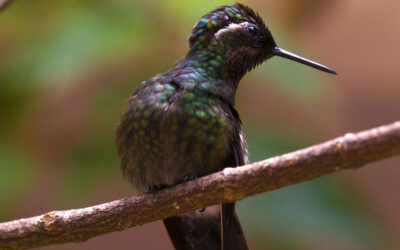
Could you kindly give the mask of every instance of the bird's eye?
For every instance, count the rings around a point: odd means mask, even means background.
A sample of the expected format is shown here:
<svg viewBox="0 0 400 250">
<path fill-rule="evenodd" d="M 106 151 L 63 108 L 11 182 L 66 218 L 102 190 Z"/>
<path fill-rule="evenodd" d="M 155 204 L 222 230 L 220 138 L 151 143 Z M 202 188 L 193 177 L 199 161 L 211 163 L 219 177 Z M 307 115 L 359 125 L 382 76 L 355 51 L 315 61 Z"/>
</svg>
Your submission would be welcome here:
<svg viewBox="0 0 400 250">
<path fill-rule="evenodd" d="M 258 30 L 257 28 L 253 26 L 249 26 L 247 29 L 250 35 L 254 36 L 254 37 L 258 35 Z"/>
</svg>

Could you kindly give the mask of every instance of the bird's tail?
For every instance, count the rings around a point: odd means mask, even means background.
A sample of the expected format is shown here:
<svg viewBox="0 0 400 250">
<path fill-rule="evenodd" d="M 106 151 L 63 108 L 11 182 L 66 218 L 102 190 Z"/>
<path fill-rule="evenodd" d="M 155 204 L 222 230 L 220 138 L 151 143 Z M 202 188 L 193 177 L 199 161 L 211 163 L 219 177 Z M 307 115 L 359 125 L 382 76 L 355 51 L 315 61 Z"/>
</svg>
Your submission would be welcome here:
<svg viewBox="0 0 400 250">
<path fill-rule="evenodd" d="M 222 204 L 221 209 L 219 214 L 215 216 L 199 216 L 197 211 L 171 217 L 164 219 L 164 224 L 167 230 L 171 240 L 176 250 L 201 250 L 205 249 L 210 250 L 244 250 L 248 248 L 240 223 L 234 209 L 234 203 L 230 203 L 228 204 Z"/>
</svg>

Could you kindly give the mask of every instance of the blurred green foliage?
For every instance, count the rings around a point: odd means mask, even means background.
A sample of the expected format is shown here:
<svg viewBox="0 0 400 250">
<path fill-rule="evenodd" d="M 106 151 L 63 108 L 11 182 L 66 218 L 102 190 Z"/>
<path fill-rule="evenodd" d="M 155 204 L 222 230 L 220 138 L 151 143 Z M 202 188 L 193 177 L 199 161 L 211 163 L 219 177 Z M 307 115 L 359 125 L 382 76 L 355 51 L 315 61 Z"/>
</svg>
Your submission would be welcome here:
<svg viewBox="0 0 400 250">
<path fill-rule="evenodd" d="M 17 1 L 0 14 L 0 137 L 0 219 L 5 220 L 34 214 L 27 212 L 30 206 L 46 211 L 58 208 L 70 208 L 92 204 L 99 200 L 92 195 L 114 189 L 113 198 L 125 196 L 131 192 L 127 183 L 122 180 L 114 143 L 114 129 L 125 101 L 135 87 L 142 81 L 163 70 L 167 70 L 186 51 L 185 40 L 191 28 L 201 15 L 218 5 L 232 3 L 232 1 L 130 1 L 126 0 L 110 1 L 58 1 L 42 0 L 38 1 Z M 240 217 L 254 249 L 263 249 L 267 246 L 277 249 L 317 249 L 323 246 L 334 246 L 338 249 L 371 249 L 384 240 L 381 226 L 358 205 L 358 200 L 344 187 L 339 187 L 334 177 L 327 177 L 257 196 L 238 203 Z M 303 103 L 314 103 L 322 89 L 326 88 L 316 72 L 299 65 L 279 59 L 274 59 L 255 70 L 253 78 L 258 82 L 272 84 L 289 98 L 296 99 Z M 293 136 L 294 132 L 285 131 L 263 123 L 244 109 L 244 122 L 252 161 L 295 150 L 315 142 L 307 139 L 308 135 Z M 296 41 L 283 30 L 273 31 L 276 39 L 293 48 Z M 44 190 L 49 190 L 40 204 L 25 204 L 26 197 L 38 195 Z M 253 107 L 267 110 L 281 107 Z M 318 131 L 308 137 L 318 139 Z M 309 54 L 313 55 L 311 48 L 304 48 Z M 252 1 L 250 5 L 255 6 L 261 1 Z M 241 98 L 239 104 L 248 101 Z M 260 10 L 262 17 L 265 10 Z M 273 23 L 274 28 L 280 25 Z"/>
<path fill-rule="evenodd" d="M 4 218 L 7 214 L 11 213 L 16 205 L 22 205 L 18 201 L 19 199 L 25 191 L 25 190 L 30 188 L 29 183 L 29 179 L 34 177 L 32 171 L 29 167 L 29 162 L 26 155 L 11 146 L 0 143 L 0 217 Z"/>
</svg>

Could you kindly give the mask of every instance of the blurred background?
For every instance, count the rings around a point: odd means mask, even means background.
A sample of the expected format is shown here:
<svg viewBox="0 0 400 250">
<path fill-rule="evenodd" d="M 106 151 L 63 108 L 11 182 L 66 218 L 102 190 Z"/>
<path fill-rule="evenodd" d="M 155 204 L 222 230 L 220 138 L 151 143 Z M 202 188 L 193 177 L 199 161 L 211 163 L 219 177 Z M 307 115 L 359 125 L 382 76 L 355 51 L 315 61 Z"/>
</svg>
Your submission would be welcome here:
<svg viewBox="0 0 400 250">
<path fill-rule="evenodd" d="M 222 4 L 231 4 L 235 1 L 121 0 L 110 1 L 46 0 L 28 1 L 16 0 L 0 13 L 0 222 L 37 215 L 49 211 L 85 207 L 136 194 L 128 182 L 122 179 L 114 143 L 114 129 L 128 96 L 139 83 L 160 72 L 164 72 L 187 51 L 186 39 L 193 26 L 203 14 Z M 400 118 L 400 74 L 398 63 L 400 56 L 400 2 L 393 0 L 380 1 L 342 0 L 323 1 L 313 0 L 250 1 L 242 1 L 258 11 L 272 31 L 279 46 L 333 68 L 340 74 L 333 76 L 281 58 L 273 58 L 244 77 L 238 90 L 236 106 L 241 115 L 248 140 L 251 160 L 255 161 L 315 144 L 351 132 L 358 131 L 393 122 Z M 353 171 L 347 171 L 249 198 L 237 203 L 238 211 L 251 249 L 400 249 L 400 181 L 400 158 L 396 157 Z M 49 246 L 40 249 L 173 249 L 161 221 L 142 226 L 93 238 L 84 243 Z"/>
</svg>

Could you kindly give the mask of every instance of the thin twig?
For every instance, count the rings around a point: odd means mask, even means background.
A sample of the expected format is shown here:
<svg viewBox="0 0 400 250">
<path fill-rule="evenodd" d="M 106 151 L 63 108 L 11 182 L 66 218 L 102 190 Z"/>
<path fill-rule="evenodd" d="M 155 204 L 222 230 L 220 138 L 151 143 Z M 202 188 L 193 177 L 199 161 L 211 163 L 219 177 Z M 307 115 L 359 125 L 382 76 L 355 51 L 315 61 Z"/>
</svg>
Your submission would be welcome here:
<svg viewBox="0 0 400 250">
<path fill-rule="evenodd" d="M 400 154 L 400 121 L 392 124 L 353 134 L 353 133 L 307 148 L 237 168 L 227 168 L 217 173 L 207 176 L 155 193 L 148 193 L 103 204 L 85 208 L 50 212 L 39 216 L 0 223 L 0 248 L 24 248 L 35 247 L 59 243 L 84 241 L 94 236 L 120 230 L 158 220 L 184 212 L 205 207 L 213 204 L 237 201 L 253 195 L 287 186 L 328 174 L 347 169 L 358 168 L 368 163 Z"/>
</svg>

